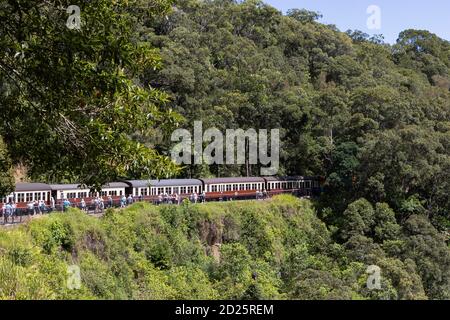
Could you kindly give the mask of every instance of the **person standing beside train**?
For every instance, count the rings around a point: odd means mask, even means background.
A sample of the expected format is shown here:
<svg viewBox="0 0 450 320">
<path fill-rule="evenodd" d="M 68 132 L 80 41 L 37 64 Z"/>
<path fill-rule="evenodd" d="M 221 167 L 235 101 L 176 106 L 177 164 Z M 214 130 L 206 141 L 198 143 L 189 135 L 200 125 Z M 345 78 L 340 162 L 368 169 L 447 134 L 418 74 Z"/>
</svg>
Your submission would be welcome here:
<svg viewBox="0 0 450 320">
<path fill-rule="evenodd" d="M 194 203 L 197 203 L 198 201 L 198 195 L 195 191 L 193 195 Z"/>
<path fill-rule="evenodd" d="M 16 202 L 12 202 L 12 212 L 13 220 L 14 222 L 14 217 L 16 216 L 17 212 L 17 206 Z"/>
<path fill-rule="evenodd" d="M 44 200 L 40 200 L 39 203 L 40 210 L 41 214 L 45 213 L 47 210 L 46 211 L 46 206 Z"/>
<path fill-rule="evenodd" d="M 28 201 L 27 207 L 28 211 L 28 215 L 34 215 L 34 202 L 30 201 L 29 203 Z"/>
<path fill-rule="evenodd" d="M 4 219 L 4 223 L 6 224 L 8 223 L 8 219 L 12 214 L 12 208 L 11 203 L 7 203 L 5 206 Z"/>
<path fill-rule="evenodd" d="M 203 204 L 204 203 L 206 202 L 206 194 L 204 190 L 202 193 L 202 200 L 201 198 Z"/>
<path fill-rule="evenodd" d="M 126 199 L 125 195 L 123 195 L 120 202 L 121 206 L 121 208 L 125 208 L 127 199 Z"/>
<path fill-rule="evenodd" d="M 39 202 L 36 200 L 34 202 L 34 212 L 35 214 L 39 214 L 40 212 Z"/>
<path fill-rule="evenodd" d="M 53 196 L 52 195 L 50 199 L 51 211 L 54 211 L 55 209 L 55 200 Z"/>
<path fill-rule="evenodd" d="M 131 194 L 130 194 L 127 199 L 128 206 L 129 204 L 130 206 L 133 202 L 133 198 Z"/>
<path fill-rule="evenodd" d="M 81 210 L 85 212 L 87 211 L 86 208 L 86 203 L 84 199 L 85 198 L 82 198 L 80 203 L 81 209 Z"/>
<path fill-rule="evenodd" d="M 64 199 L 63 204 L 63 211 L 66 212 L 71 205 L 70 201 L 68 199 Z"/>
</svg>

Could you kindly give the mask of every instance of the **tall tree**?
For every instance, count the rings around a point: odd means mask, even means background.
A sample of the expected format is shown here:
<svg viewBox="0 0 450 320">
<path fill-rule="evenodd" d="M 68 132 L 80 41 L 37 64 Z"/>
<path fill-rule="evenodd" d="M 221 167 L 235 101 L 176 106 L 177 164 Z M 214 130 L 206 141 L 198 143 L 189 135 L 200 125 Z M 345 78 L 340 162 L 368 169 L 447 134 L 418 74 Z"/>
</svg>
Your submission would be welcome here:
<svg viewBox="0 0 450 320">
<path fill-rule="evenodd" d="M 175 165 L 166 157 L 130 138 L 132 134 L 149 135 L 156 126 L 164 130 L 176 125 L 179 119 L 166 104 L 170 98 L 161 91 L 141 86 L 135 79 L 143 68 L 160 68 L 160 58 L 158 52 L 136 34 L 137 25 L 145 18 L 165 14 L 170 9 L 170 0 L 139 1 L 82 0 L 77 2 L 80 10 L 78 23 L 78 10 L 67 10 L 72 1 L 3 0 L 0 6 L 0 81 L 1 87 L 0 102 L 4 116 L 0 124 L 0 133 L 6 144 L 13 163 L 22 163 L 27 166 L 32 177 L 45 176 L 47 180 L 75 180 L 96 187 L 119 176 L 131 175 L 140 176 L 168 176 L 176 170 Z"/>
</svg>

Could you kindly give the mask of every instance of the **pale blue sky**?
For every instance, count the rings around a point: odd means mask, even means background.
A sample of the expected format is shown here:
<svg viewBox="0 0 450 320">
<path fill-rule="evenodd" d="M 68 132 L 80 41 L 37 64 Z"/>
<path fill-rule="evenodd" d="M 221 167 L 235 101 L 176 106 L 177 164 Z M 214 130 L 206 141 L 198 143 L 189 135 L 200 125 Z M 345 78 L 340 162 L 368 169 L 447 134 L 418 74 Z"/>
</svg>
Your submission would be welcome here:
<svg viewBox="0 0 450 320">
<path fill-rule="evenodd" d="M 358 29 L 369 34 L 384 34 L 386 42 L 393 43 L 395 42 L 400 32 L 406 29 L 425 29 L 430 31 L 447 40 L 450 40 L 450 0 L 428 0 L 424 1 L 412 0 L 262 0 L 284 12 L 292 8 L 303 8 L 314 11 L 318 11 L 322 13 L 324 17 L 319 21 L 326 24 L 335 24 L 340 30 L 345 31 L 348 29 Z M 370 15 L 366 13 L 367 9 L 371 5 L 377 5 L 381 10 L 381 30 L 370 30 L 367 26 L 367 21 Z"/>
</svg>

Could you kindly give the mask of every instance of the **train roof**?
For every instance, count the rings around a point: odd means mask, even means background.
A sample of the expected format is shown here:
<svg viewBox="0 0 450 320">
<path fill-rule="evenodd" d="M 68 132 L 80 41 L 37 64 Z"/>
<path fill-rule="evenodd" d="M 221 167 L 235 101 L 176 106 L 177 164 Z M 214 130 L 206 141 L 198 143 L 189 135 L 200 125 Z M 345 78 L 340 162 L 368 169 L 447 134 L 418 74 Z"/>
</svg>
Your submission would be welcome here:
<svg viewBox="0 0 450 320">
<path fill-rule="evenodd" d="M 128 183 L 131 187 L 138 188 L 145 188 L 150 186 L 154 187 L 158 187 L 181 186 L 187 186 L 202 185 L 201 181 L 197 179 L 166 179 L 164 180 L 129 180 L 124 182 Z"/>
<path fill-rule="evenodd" d="M 15 192 L 21 192 L 40 191 L 50 191 L 51 189 L 50 185 L 42 183 L 17 183 L 15 187 Z"/>
<path fill-rule="evenodd" d="M 292 176 L 288 176 L 284 177 L 276 176 L 269 176 L 271 177 L 266 177 L 264 178 L 268 181 L 293 181 L 312 180 L 316 180 L 319 178 L 317 177 Z"/>
<path fill-rule="evenodd" d="M 80 184 L 53 184 L 51 185 L 50 186 L 51 190 L 57 191 L 58 190 L 85 190 L 90 189 L 87 187 L 83 187 L 82 189 Z M 125 188 L 129 186 L 126 183 L 122 182 L 113 182 L 107 184 L 102 187 L 105 188 Z"/>
<path fill-rule="evenodd" d="M 218 178 L 206 179 L 202 179 L 205 183 L 206 184 L 218 184 L 239 183 L 264 183 L 265 181 L 263 178 L 259 177 L 232 177 L 228 178 Z"/>
</svg>

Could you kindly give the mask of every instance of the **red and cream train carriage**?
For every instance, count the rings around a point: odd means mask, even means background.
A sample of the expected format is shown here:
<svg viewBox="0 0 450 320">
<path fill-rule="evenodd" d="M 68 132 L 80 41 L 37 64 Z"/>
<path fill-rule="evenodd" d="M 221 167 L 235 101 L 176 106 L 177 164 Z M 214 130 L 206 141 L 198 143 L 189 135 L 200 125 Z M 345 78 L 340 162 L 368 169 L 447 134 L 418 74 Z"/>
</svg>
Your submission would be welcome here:
<svg viewBox="0 0 450 320">
<path fill-rule="evenodd" d="M 124 181 L 128 186 L 126 190 L 127 194 L 131 194 L 135 198 L 141 197 L 143 200 L 157 201 L 159 195 L 167 194 L 168 195 L 179 194 L 182 198 L 186 198 L 195 193 L 200 194 L 203 190 L 203 183 L 197 179 L 168 179 L 164 180 L 130 180 Z"/>
<path fill-rule="evenodd" d="M 60 184 L 26 183 L 18 183 L 14 192 L 2 199 L 2 203 L 15 202 L 18 209 L 25 209 L 28 202 L 43 200 L 49 207 L 51 197 L 53 197 L 57 208 L 61 207 L 62 200 L 67 199 L 75 206 L 79 206 L 81 199 L 85 199 L 88 206 L 94 197 L 100 196 L 104 198 L 111 196 L 117 206 L 121 197 L 131 195 L 135 198 L 140 198 L 154 202 L 158 200 L 158 196 L 165 194 L 171 195 L 176 194 L 180 195 L 182 199 L 187 198 L 194 193 L 200 194 L 205 191 L 206 200 L 212 201 L 222 199 L 244 199 L 255 198 L 257 194 L 266 191 L 268 195 L 274 195 L 282 193 L 293 193 L 300 196 L 310 196 L 320 193 L 322 180 L 316 177 L 255 177 L 199 179 L 138 180 L 131 180 L 110 183 L 104 186 L 101 192 L 93 192 L 77 184 Z"/>
<path fill-rule="evenodd" d="M 246 177 L 242 178 L 224 178 L 202 179 L 207 200 L 213 200 L 222 198 L 255 198 L 257 192 L 261 192 L 265 190 L 265 179 L 260 177 Z"/>
<path fill-rule="evenodd" d="M 92 200 L 97 197 L 102 197 L 106 200 L 105 198 L 111 196 L 113 199 L 114 203 L 118 203 L 123 195 L 126 195 L 126 188 L 129 186 L 123 182 L 113 182 L 103 186 L 101 192 L 93 192 L 88 188 L 82 187 L 78 184 L 55 184 L 49 185 L 52 191 L 52 195 L 56 202 L 60 204 L 64 199 L 68 199 L 74 206 L 79 206 L 82 199 L 89 205 Z"/>
</svg>

